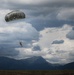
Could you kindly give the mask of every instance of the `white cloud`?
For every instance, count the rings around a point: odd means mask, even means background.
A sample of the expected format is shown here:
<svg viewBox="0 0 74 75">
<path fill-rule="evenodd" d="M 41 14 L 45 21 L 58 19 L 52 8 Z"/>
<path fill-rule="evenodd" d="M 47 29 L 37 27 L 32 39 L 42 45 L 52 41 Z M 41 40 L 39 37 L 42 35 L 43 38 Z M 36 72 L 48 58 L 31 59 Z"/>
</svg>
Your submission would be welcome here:
<svg viewBox="0 0 74 75">
<path fill-rule="evenodd" d="M 72 28 L 66 24 L 61 28 L 45 28 L 44 30 L 40 31 L 40 35 L 42 35 L 42 37 L 40 39 L 39 44 L 44 48 L 45 47 L 49 47 L 54 40 L 62 40 L 67 37 L 66 36 L 66 35 Z"/>
<path fill-rule="evenodd" d="M 1 33 L 0 40 L 4 39 L 2 40 L 14 40 L 12 41 L 16 40 L 20 40 L 23 39 L 21 40 L 30 39 L 38 39 L 38 32 L 33 28 L 31 24 L 23 22 L 24 23 L 20 22 L 19 23 L 9 24 L 5 27 L 0 27 L 0 35 Z M 5 35 L 4 36 L 4 34 L 5 34 Z M 6 34 L 7 34 L 7 35 L 6 36 Z M 21 36 L 22 36 L 22 37 L 21 38 Z"/>
<path fill-rule="evenodd" d="M 68 63 L 74 61 L 74 58 L 73 60 L 69 60 L 72 59 L 69 57 L 71 57 L 70 53 L 71 51 L 74 55 L 73 51 L 74 53 L 73 49 L 74 51 L 73 43 L 74 45 L 74 41 L 72 41 L 67 38 L 66 39 L 66 35 L 72 28 L 72 27 L 67 25 L 66 23 L 62 28 L 47 28 L 39 33 L 43 36 L 40 38 L 40 39 L 39 43 L 42 48 L 44 49 L 45 47 L 49 50 L 45 50 L 47 51 L 47 54 L 44 56 L 43 57 L 48 61 L 52 63 L 63 63 L 61 64 L 66 63 Z M 64 40 L 64 43 L 60 44 L 50 44 L 55 40 Z"/>
<path fill-rule="evenodd" d="M 74 52 L 73 54 L 74 50 L 73 52 L 74 48 L 74 41 L 72 41 L 67 38 L 66 39 L 66 35 L 72 28 L 72 27 L 66 24 L 61 28 L 45 28 L 44 30 L 40 31 L 40 35 L 42 35 L 42 37 L 40 37 L 40 40 L 36 42 L 36 41 L 33 42 L 31 47 L 29 48 L 16 48 L 17 51 L 19 51 L 19 55 L 15 57 L 18 59 L 22 59 L 27 58 L 33 56 L 41 56 L 45 58 L 48 62 L 52 63 L 56 63 L 63 64 L 68 63 L 74 61 L 73 56 Z M 60 44 L 52 44 L 53 41 L 57 39 L 58 40 L 64 40 L 64 43 Z M 32 50 L 34 45 L 39 45 L 41 49 L 40 51 L 34 51 Z"/>
<path fill-rule="evenodd" d="M 46 49 L 45 49 L 41 51 L 33 51 L 32 48 L 16 48 L 16 51 L 19 51 L 19 55 L 18 55 L 13 58 L 18 59 L 22 59 L 29 58 L 33 56 L 42 56 L 47 54 L 47 53 Z"/>
<path fill-rule="evenodd" d="M 65 63 L 69 63 L 74 61 L 74 59 L 72 60 L 69 59 L 74 58 L 74 56 L 72 57 L 71 57 L 70 53 L 73 53 L 74 55 L 74 46 L 73 48 L 74 41 L 71 41 L 67 39 L 63 39 L 65 40 L 64 44 L 57 44 L 51 45 L 51 47 L 49 49 L 49 53 L 45 56 L 43 57 L 46 58 L 49 62 L 54 63 L 61 63 L 59 64 L 63 63 L 61 64 Z M 58 61 L 57 62 L 57 60 L 58 60 Z"/>
</svg>

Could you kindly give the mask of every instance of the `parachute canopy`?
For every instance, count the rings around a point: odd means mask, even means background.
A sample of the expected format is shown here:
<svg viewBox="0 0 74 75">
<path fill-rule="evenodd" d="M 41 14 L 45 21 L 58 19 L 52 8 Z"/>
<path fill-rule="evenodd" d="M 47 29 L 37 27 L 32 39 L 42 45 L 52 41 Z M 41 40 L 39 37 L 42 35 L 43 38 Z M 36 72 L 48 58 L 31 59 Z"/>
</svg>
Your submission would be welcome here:
<svg viewBox="0 0 74 75">
<path fill-rule="evenodd" d="M 13 11 L 9 13 L 5 16 L 5 21 L 7 22 L 12 21 L 17 19 L 21 19 L 25 18 L 25 16 L 24 12 L 17 10 L 15 11 Z"/>
</svg>

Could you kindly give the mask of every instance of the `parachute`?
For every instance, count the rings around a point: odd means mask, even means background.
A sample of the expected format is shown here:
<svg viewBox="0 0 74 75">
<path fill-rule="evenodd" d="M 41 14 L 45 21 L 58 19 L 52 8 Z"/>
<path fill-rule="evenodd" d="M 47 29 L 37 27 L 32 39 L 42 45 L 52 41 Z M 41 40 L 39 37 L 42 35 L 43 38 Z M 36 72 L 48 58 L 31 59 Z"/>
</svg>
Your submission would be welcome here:
<svg viewBox="0 0 74 75">
<path fill-rule="evenodd" d="M 24 12 L 17 10 L 16 11 L 12 11 L 5 16 L 5 21 L 7 22 L 12 21 L 18 19 L 24 19 L 25 17 L 25 16 Z"/>
<path fill-rule="evenodd" d="M 5 15 L 5 21 L 8 22 L 13 21 L 18 19 L 22 19 L 26 18 L 25 15 L 25 13 L 21 11 L 17 10 L 13 10 L 15 11 L 12 11 Z M 20 46 L 23 47 L 23 43 L 21 42 L 19 42 Z"/>
</svg>

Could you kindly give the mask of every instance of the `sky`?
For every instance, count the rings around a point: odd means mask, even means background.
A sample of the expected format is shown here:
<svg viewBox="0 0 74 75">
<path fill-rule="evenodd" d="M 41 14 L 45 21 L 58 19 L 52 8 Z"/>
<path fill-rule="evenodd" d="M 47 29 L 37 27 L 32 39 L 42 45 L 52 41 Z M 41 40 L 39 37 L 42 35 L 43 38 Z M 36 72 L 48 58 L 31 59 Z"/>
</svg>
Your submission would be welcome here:
<svg viewBox="0 0 74 75">
<path fill-rule="evenodd" d="M 29 58 L 33 56 L 41 56 L 47 61 L 54 64 L 56 63 L 61 64 L 66 64 L 72 62 L 74 62 L 74 1 L 72 0 L 35 0 L 37 1 L 33 0 L 0 0 L 0 56 L 8 57 L 13 58 L 18 60 L 23 59 Z M 25 13 L 26 17 L 25 19 L 15 20 L 16 21 L 6 22 L 5 19 L 5 15 L 14 10 L 19 10 Z M 23 45 L 23 47 L 20 46 L 19 43 L 21 41 Z"/>
</svg>

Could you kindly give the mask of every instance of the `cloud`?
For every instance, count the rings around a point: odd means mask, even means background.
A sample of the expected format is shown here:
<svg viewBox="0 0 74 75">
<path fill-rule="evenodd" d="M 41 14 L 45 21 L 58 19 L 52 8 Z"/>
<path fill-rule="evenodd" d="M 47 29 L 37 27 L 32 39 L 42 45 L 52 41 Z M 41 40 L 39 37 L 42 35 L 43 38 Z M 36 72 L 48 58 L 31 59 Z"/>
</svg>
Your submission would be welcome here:
<svg viewBox="0 0 74 75">
<path fill-rule="evenodd" d="M 66 63 L 74 62 L 74 59 L 73 59 L 74 57 L 73 55 L 74 55 L 74 47 L 73 47 L 74 41 L 70 41 L 71 40 L 65 39 L 65 40 L 63 44 L 52 44 L 48 50 L 49 52 L 47 55 L 44 56 L 45 59 L 48 61 L 52 63 L 60 63 L 60 64 L 66 64 Z M 72 59 L 73 59 L 73 60 Z"/>
<path fill-rule="evenodd" d="M 46 5 L 44 6 L 55 7 L 73 7 L 74 5 L 73 6 L 74 1 L 72 0 L 62 0 L 64 1 L 58 0 L 45 0 L 47 1 L 43 0 L 36 0 L 38 1 L 30 0 L 20 0 L 22 1 L 18 0 L 14 0 L 16 1 L 12 0 L 11 1 L 9 0 L 1 0 L 0 2 L 2 7 L 6 7 L 5 6 L 9 8 L 11 7 L 15 8 L 18 8 L 20 4 L 20 7 L 22 7 L 26 5 L 35 6 L 42 6 Z M 8 7 L 9 5 L 10 7 Z M 2 6 L 2 4 L 3 4 L 3 5 Z M 10 6 L 10 5 L 11 5 L 12 6 Z"/>
<path fill-rule="evenodd" d="M 66 39 L 66 35 L 72 28 L 72 27 L 67 25 L 66 23 L 63 27 L 57 28 L 56 27 L 52 28 L 45 28 L 44 30 L 40 31 L 40 35 L 42 35 L 42 36 L 39 41 L 39 43 L 42 47 L 42 48 L 46 47 L 50 47 L 51 43 L 55 40 L 58 39 L 59 40 L 63 39 L 63 41 L 65 37 Z"/>
<path fill-rule="evenodd" d="M 19 59 L 17 60 L 28 58 L 35 56 L 42 56 L 47 54 L 47 53 L 46 49 L 41 50 L 43 51 L 37 50 L 33 51 L 32 48 L 16 48 L 16 51 L 19 51 L 19 53 L 16 57 L 15 55 L 15 59 Z M 13 56 L 13 58 L 14 58 L 14 57 Z"/>
<path fill-rule="evenodd" d="M 0 56 L 10 57 L 14 57 L 19 54 L 19 51 L 16 51 L 15 48 L 11 47 L 2 47 L 1 45 L 0 50 Z"/>
<path fill-rule="evenodd" d="M 56 40 L 51 43 L 53 44 L 60 44 L 64 43 L 64 40 Z"/>
<path fill-rule="evenodd" d="M 74 40 L 74 30 L 73 29 L 65 36 L 71 40 Z"/>
<path fill-rule="evenodd" d="M 9 24 L 5 27 L 0 27 L 0 36 L 1 34 L 0 39 L 2 41 L 7 41 L 5 40 L 11 41 L 11 40 L 15 41 L 20 40 L 38 40 L 38 32 L 31 26 L 32 25 L 27 23 L 23 22 L 25 23 L 20 22 L 18 23 Z M 15 24 L 16 24 L 16 25 L 15 26 Z M 22 37 L 21 38 L 21 36 L 22 36 Z"/>
<path fill-rule="evenodd" d="M 40 46 L 36 43 L 33 43 L 33 45 L 32 50 L 35 51 L 40 51 L 41 50 Z"/>
<path fill-rule="evenodd" d="M 73 16 L 74 16 L 73 12 L 74 14 L 74 1 L 72 0 L 68 1 L 70 0 L 62 0 L 64 1 L 60 0 L 45 0 L 47 1 L 43 0 L 39 0 L 41 1 L 37 0 L 38 1 L 31 0 L 24 0 L 26 1 L 22 0 L 21 1 L 19 0 L 14 0 L 16 1 L 12 0 L 1 0 L 0 3 L 1 3 L 0 6 L 1 8 L 0 9 L 5 9 L 9 10 L 7 9 L 16 10 L 21 10 L 26 14 L 26 18 L 25 21 L 32 24 L 33 28 L 34 27 L 39 31 L 43 30 L 44 28 L 53 27 L 61 27 L 65 24 L 73 25 L 74 23 L 73 18 L 74 20 Z"/>
<path fill-rule="evenodd" d="M 32 44 L 30 48 L 16 48 L 17 51 L 19 51 L 19 54 L 14 58 L 19 59 L 23 59 L 28 58 L 34 56 L 41 56 L 47 60 L 49 62 L 55 64 L 53 63 L 65 64 L 71 62 L 73 62 L 74 61 L 73 57 L 74 51 L 73 52 L 74 48 L 73 46 L 74 42 L 74 41 L 70 40 L 67 38 L 66 39 L 66 35 L 72 28 L 72 27 L 68 25 L 64 25 L 63 27 L 59 28 L 45 28 L 44 30 L 40 31 L 40 35 L 42 35 L 39 39 L 38 41 L 34 41 L 33 39 Z M 53 41 L 57 39 L 56 38 L 59 40 L 63 39 L 64 41 L 64 43 L 60 44 L 52 44 Z M 35 47 L 35 50 L 32 49 Z M 40 48 L 40 50 L 37 49 Z"/>
<path fill-rule="evenodd" d="M 72 55 L 69 53 L 73 51 L 73 47 L 74 41 L 68 39 L 66 36 L 71 30 L 73 31 L 72 27 L 70 27 L 72 26 L 67 24 L 61 25 L 64 27 L 59 27 L 45 28 L 44 26 L 44 29 L 40 31 L 38 31 L 33 27 L 31 23 L 24 22 L 26 21 L 24 20 L 17 20 L 7 23 L 5 22 L 4 18 L 7 13 L 11 11 L 12 10 L 0 10 L 1 17 L 0 18 L 0 24 L 1 22 L 0 27 L 0 48 L 1 46 L 0 50 L 1 56 L 6 56 L 11 57 L 17 59 L 23 59 L 33 56 L 41 56 L 43 57 L 48 61 L 52 63 L 62 63 L 60 64 L 67 63 L 72 61 L 74 61 L 70 59 L 74 59 L 72 57 L 73 53 Z M 53 41 L 57 39 L 59 40 L 63 39 L 64 41 L 64 43 L 60 44 L 52 44 Z M 19 42 L 21 41 L 23 44 L 23 48 L 20 48 Z"/>
<path fill-rule="evenodd" d="M 72 27 L 68 25 L 65 24 L 63 27 L 59 28 L 45 28 L 44 30 L 40 31 L 40 33 L 42 36 L 39 41 L 39 44 L 42 49 L 47 48 L 46 52 L 48 53 L 42 56 L 49 62 L 52 63 L 66 64 L 67 63 L 73 62 L 74 60 L 70 60 L 73 58 L 68 58 L 72 56 L 68 53 L 72 52 L 73 54 L 74 46 L 73 48 L 74 41 L 72 40 L 68 40 L 70 39 L 66 38 L 66 34 L 70 32 L 72 29 Z M 53 41 L 57 39 L 59 40 L 63 39 L 64 41 L 64 43 L 60 44 L 52 44 Z"/>
<path fill-rule="evenodd" d="M 61 20 L 74 20 L 74 8 L 63 8 L 65 9 L 61 9 L 57 16 L 58 19 Z"/>
</svg>

